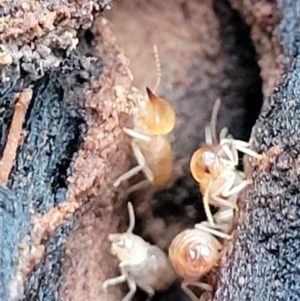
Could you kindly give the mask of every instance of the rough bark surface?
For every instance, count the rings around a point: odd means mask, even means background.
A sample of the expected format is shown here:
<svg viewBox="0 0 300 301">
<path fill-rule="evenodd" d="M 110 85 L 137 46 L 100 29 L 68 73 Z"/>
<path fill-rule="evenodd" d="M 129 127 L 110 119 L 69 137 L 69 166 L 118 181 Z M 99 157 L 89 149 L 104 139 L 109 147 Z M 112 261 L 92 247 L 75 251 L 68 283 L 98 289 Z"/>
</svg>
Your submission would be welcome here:
<svg viewBox="0 0 300 301">
<path fill-rule="evenodd" d="M 80 30 L 88 29 L 91 25 L 94 18 L 95 13 L 105 8 L 110 2 L 110 0 L 90 1 L 69 1 L 65 0 L 45 1 L 24 0 L 26 1 L 12 0 L 5 0 L 0 2 L 0 66 L 2 83 L 7 84 L 17 78 L 22 77 L 27 83 L 42 76 L 47 71 L 59 66 L 65 55 L 69 55 L 73 49 L 75 49 L 79 41 L 78 34 Z"/>
<path fill-rule="evenodd" d="M 223 266 L 220 276 L 219 286 L 215 296 L 214 300 L 261 300 L 298 300 L 300 296 L 299 290 L 300 276 L 300 269 L 297 262 L 299 255 L 300 236 L 299 229 L 299 155 L 300 150 L 299 139 L 299 127 L 300 123 L 299 114 L 299 57 L 293 67 L 270 98 L 268 103 L 261 115 L 253 130 L 254 147 L 261 153 L 266 152 L 266 158 L 252 165 L 253 171 L 252 175 L 254 183 L 248 192 L 245 201 L 245 206 L 241 214 L 233 243 L 229 246 L 229 257 Z"/>
<path fill-rule="evenodd" d="M 1 268 L 0 275 L 1 279 L 0 284 L 0 296 L 1 300 L 9 300 L 9 294 L 7 288 L 8 283 L 9 283 L 14 275 L 14 269 L 16 265 L 17 260 L 16 259 L 17 245 L 19 240 L 19 223 L 22 218 L 22 213 L 21 204 L 17 200 L 16 196 L 10 189 L 5 186 L 1 184 L 0 187 L 0 216 L 1 238 L 0 252 L 1 254 Z"/>
<path fill-rule="evenodd" d="M 2 78 L 0 92 L 1 116 L 1 154 L 17 140 L 18 146 L 16 154 L 8 153 L 14 163 L 12 170 L 8 170 L 9 178 L 6 186 L 1 187 L 1 245 L 1 261 L 0 300 L 77 300 L 101 300 L 101 283 L 106 277 L 107 272 L 115 261 L 105 250 L 108 249 L 106 238 L 108 232 L 116 231 L 117 224 L 124 219 L 112 219 L 112 207 L 115 202 L 117 215 L 120 202 L 116 197 L 111 184 L 116 176 L 128 169 L 130 160 L 126 160 L 130 150 L 128 143 L 119 126 L 129 118 L 120 114 L 127 105 L 127 96 L 131 83 L 126 58 L 118 47 L 105 19 L 99 18 L 90 32 L 82 30 L 91 26 L 96 12 L 105 7 L 107 2 L 56 3 L 51 6 L 44 2 L 1 2 L 3 13 L 1 38 L 3 53 L 12 57 L 2 64 Z M 28 108 L 23 108 L 25 119 L 22 129 L 16 127 L 13 132 L 18 132 L 10 138 L 9 134 L 19 94 L 29 87 L 33 93 Z M 60 45 L 59 40 L 71 46 L 71 40 L 64 38 L 68 27 L 72 37 L 78 39 L 76 50 Z M 46 44 L 51 48 L 43 60 L 37 54 Z M 41 17 L 53 24 L 45 29 L 41 24 Z M 32 45 L 32 56 L 26 58 L 27 45 Z M 72 286 L 76 278 L 77 290 Z M 14 47 L 19 50 L 15 57 Z M 9 30 L 15 34 L 8 37 Z M 30 63 L 32 69 L 25 68 Z M 78 238 L 72 240 L 72 234 Z M 8 168 L 2 163 L 1 168 Z M 50 19 L 48 13 L 54 16 Z M 67 243 L 69 238 L 71 247 Z M 38 27 L 38 36 L 35 31 Z"/>
<path fill-rule="evenodd" d="M 282 18 L 278 24 L 270 24 L 269 28 L 271 45 L 276 49 L 280 44 L 282 51 L 279 62 L 289 69 L 272 94 L 266 101 L 265 106 L 252 132 L 252 136 L 254 148 L 260 153 L 266 153 L 266 158 L 260 162 L 247 163 L 247 174 L 253 177 L 254 184 L 249 188 L 238 223 L 234 241 L 229 246 L 228 257 L 223 260 L 217 290 L 213 300 L 280 300 L 298 300 L 300 296 L 299 284 L 300 280 L 300 271 L 298 263 L 300 239 L 299 226 L 299 155 L 300 151 L 299 138 L 299 126 L 300 118 L 299 105 L 300 101 L 299 86 L 299 70 L 300 66 L 299 45 L 299 3 L 292 1 L 278 1 L 272 4 L 268 1 L 246 1 L 236 5 L 252 25 L 257 23 L 250 18 L 254 11 L 265 4 L 269 7 L 269 12 L 280 10 Z M 278 67 L 269 67 L 279 71 Z"/>
</svg>

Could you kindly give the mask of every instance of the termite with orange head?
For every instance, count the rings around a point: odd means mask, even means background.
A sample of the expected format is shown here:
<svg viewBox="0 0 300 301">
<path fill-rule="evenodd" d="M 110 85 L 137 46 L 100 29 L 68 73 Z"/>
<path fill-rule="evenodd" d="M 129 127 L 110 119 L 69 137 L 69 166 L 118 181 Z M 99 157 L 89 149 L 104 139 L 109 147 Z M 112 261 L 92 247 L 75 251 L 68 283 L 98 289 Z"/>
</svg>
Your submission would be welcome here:
<svg viewBox="0 0 300 301">
<path fill-rule="evenodd" d="M 174 129 L 176 117 L 175 112 L 171 105 L 167 100 L 158 97 L 154 94 L 160 83 L 161 71 L 156 45 L 154 49 L 156 57 L 158 73 L 157 82 L 153 93 L 149 88 L 146 88 L 148 99 L 142 98 L 135 102 L 138 109 L 134 117 L 134 129 L 123 128 L 124 132 L 133 138 L 131 143 L 133 152 L 138 164 L 138 165 L 119 177 L 115 182 L 113 186 L 117 187 L 122 181 L 127 180 L 142 171 L 146 178 L 146 183 L 150 183 L 154 189 L 159 189 L 166 185 L 171 176 L 173 167 L 173 156 L 170 143 L 166 136 Z M 136 187 L 141 187 L 141 184 Z"/>
<path fill-rule="evenodd" d="M 226 128 L 222 129 L 220 133 L 219 142 L 216 136 L 216 123 L 217 115 L 220 105 L 220 100 L 218 99 L 214 106 L 212 115 L 211 126 L 206 128 L 206 144 L 199 148 L 193 155 L 190 162 L 190 169 L 194 178 L 200 185 L 200 190 L 202 194 L 204 207 L 208 221 L 212 227 L 215 223 L 208 205 L 212 205 L 220 208 L 224 211 L 226 207 L 229 212 L 225 213 L 230 216 L 234 215 L 233 211 L 236 207 L 237 200 L 239 192 L 252 182 L 251 180 L 244 180 L 244 174 L 237 170 L 238 162 L 238 151 L 258 159 L 263 157 L 250 149 L 250 143 L 233 139 L 227 132 Z"/>
<path fill-rule="evenodd" d="M 171 243 L 169 249 L 169 258 L 176 272 L 183 280 L 181 286 L 182 288 L 193 301 L 203 300 L 203 294 L 199 299 L 189 287 L 190 286 L 201 288 L 203 290 L 212 292 L 212 286 L 206 283 L 200 281 L 200 278 L 208 273 L 218 262 L 220 258 L 220 250 L 222 249 L 222 245 L 216 237 L 223 239 L 230 239 L 233 237 L 227 234 L 230 230 L 231 221 L 226 212 L 219 211 L 214 216 L 214 220 L 216 221 L 216 225 L 212 228 L 208 222 L 203 222 L 196 224 L 194 229 L 188 229 L 183 231 L 176 236 Z"/>
<path fill-rule="evenodd" d="M 132 233 L 135 222 L 135 218 L 132 205 L 129 201 L 128 205 L 129 219 L 129 229 L 124 233 L 109 234 L 109 239 L 111 243 L 111 252 L 119 261 L 119 267 L 121 274 L 119 277 L 108 279 L 103 283 L 103 287 L 105 290 L 109 287 L 126 281 L 129 288 L 129 291 L 122 301 L 130 301 L 135 293 L 137 286 L 147 293 L 151 297 L 154 295 L 155 291 L 158 291 L 167 289 L 177 277 L 177 276 L 166 254 L 161 249 L 154 245 L 151 245 L 139 236 Z"/>
</svg>

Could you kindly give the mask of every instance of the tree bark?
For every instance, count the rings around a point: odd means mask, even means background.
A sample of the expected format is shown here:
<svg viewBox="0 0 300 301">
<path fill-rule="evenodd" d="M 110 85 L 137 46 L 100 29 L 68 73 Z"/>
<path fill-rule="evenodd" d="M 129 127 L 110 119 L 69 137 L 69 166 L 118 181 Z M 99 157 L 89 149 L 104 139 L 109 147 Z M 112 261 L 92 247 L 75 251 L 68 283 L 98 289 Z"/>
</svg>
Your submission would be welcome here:
<svg viewBox="0 0 300 301">
<path fill-rule="evenodd" d="M 299 154 L 300 150 L 299 139 L 299 104 L 300 100 L 299 89 L 299 70 L 300 66 L 299 45 L 299 31 L 300 3 L 296 1 L 276 1 L 272 3 L 265 1 L 249 1 L 239 2 L 232 0 L 234 5 L 245 17 L 252 28 L 253 39 L 257 44 L 263 40 L 268 40 L 265 44 L 256 45 L 260 52 L 262 65 L 265 56 L 271 51 L 275 60 L 271 64 L 267 62 L 262 69 L 264 74 L 275 72 L 279 74 L 288 69 L 287 73 L 281 78 L 276 88 L 265 101 L 265 106 L 252 131 L 253 146 L 260 153 L 265 153 L 267 157 L 260 162 L 246 163 L 246 173 L 253 178 L 253 184 L 248 190 L 238 222 L 234 241 L 230 244 L 227 257 L 222 261 L 223 265 L 220 272 L 217 290 L 213 300 L 298 300 L 300 296 L 299 284 L 300 280 L 300 271 L 298 263 L 300 238 L 299 229 Z M 265 77 L 266 95 L 270 94 L 267 90 L 272 89 L 272 85 Z M 277 23 L 272 21 L 279 12 L 281 16 Z"/>
</svg>

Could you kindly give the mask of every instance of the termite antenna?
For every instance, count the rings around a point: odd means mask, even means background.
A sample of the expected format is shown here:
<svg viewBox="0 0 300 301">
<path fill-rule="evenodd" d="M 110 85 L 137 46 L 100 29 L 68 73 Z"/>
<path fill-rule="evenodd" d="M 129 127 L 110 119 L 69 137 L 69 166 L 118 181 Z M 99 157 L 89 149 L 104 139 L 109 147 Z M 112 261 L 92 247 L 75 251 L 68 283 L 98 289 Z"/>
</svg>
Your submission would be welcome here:
<svg viewBox="0 0 300 301">
<path fill-rule="evenodd" d="M 154 45 L 153 48 L 154 56 L 156 64 L 157 72 L 157 79 L 155 87 L 153 91 L 154 91 L 155 94 L 158 88 L 160 84 L 161 76 L 161 66 L 158 50 L 157 45 Z"/>
<path fill-rule="evenodd" d="M 132 233 L 133 230 L 135 225 L 135 216 L 133 206 L 131 202 L 128 202 L 127 207 L 128 207 L 129 221 L 129 226 L 126 232 L 128 233 Z"/>
<path fill-rule="evenodd" d="M 219 141 L 218 140 L 216 132 L 217 117 L 220 107 L 221 102 L 220 99 L 217 99 L 213 107 L 211 121 L 210 128 L 211 126 L 211 136 L 213 144 L 218 144 Z"/>
</svg>

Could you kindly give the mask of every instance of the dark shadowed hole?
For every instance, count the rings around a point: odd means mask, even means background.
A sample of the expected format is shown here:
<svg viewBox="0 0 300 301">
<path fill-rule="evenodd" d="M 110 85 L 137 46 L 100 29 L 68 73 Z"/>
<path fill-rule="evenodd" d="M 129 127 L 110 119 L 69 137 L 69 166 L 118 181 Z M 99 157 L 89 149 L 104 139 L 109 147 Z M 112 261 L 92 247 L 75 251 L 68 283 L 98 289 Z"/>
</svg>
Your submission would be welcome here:
<svg viewBox="0 0 300 301">
<path fill-rule="evenodd" d="M 231 85 L 222 90 L 224 97 L 224 102 L 228 110 L 233 109 L 238 106 L 242 113 L 239 118 L 233 118 L 229 129 L 235 138 L 248 141 L 251 133 L 252 128 L 260 112 L 263 103 L 262 84 L 262 80 L 260 76 L 260 69 L 257 62 L 257 54 L 250 36 L 250 29 L 237 11 L 231 8 L 228 0 L 214 0 L 214 10 L 220 22 L 220 35 L 223 50 L 229 55 L 228 67 L 225 71 L 225 76 L 231 79 Z M 228 98 L 234 99 L 235 103 L 228 103 Z"/>
</svg>

